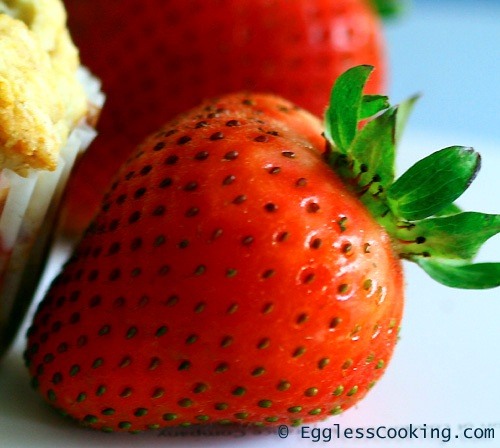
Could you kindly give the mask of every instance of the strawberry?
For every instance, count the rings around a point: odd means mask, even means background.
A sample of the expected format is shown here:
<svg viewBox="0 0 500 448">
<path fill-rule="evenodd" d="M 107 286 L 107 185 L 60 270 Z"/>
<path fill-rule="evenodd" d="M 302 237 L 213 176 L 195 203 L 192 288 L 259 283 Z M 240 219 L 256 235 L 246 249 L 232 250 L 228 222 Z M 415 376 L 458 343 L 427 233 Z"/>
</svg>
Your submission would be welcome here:
<svg viewBox="0 0 500 448">
<path fill-rule="evenodd" d="M 75 41 L 80 49 L 82 61 L 101 77 L 108 98 L 99 123 L 100 135 L 90 150 L 86 153 L 69 185 L 63 221 L 65 230 L 79 234 L 87 225 L 114 173 L 141 139 L 175 115 L 192 107 L 208 97 L 241 90 L 272 92 L 285 97 L 319 116 L 323 114 L 332 80 L 349 67 L 363 63 L 379 67 L 367 87 L 371 93 L 380 92 L 385 86 L 385 51 L 378 16 L 365 0 L 273 0 L 220 0 L 208 7 L 200 0 L 124 0 L 118 1 L 72 0 L 66 2 L 70 28 Z"/>
<path fill-rule="evenodd" d="M 120 170 L 85 236 L 38 308 L 29 331 L 25 355 L 34 386 L 51 405 L 86 426 L 107 431 L 139 431 L 173 425 L 214 423 L 269 424 L 298 424 L 320 420 L 354 406 L 375 384 L 391 360 L 401 322 L 404 295 L 401 258 L 417 262 L 436 280 L 454 287 L 483 288 L 499 286 L 500 263 L 472 264 L 472 258 L 484 241 L 500 231 L 500 216 L 460 211 L 452 202 L 467 188 L 479 167 L 479 155 L 469 148 L 451 147 L 432 154 L 394 181 L 393 163 L 395 144 L 414 99 L 392 108 L 385 97 L 362 94 L 372 67 L 360 66 L 348 71 L 336 81 L 324 128 L 317 118 L 280 97 L 264 94 L 232 94 L 208 101 L 170 122 L 143 142 Z"/>
</svg>

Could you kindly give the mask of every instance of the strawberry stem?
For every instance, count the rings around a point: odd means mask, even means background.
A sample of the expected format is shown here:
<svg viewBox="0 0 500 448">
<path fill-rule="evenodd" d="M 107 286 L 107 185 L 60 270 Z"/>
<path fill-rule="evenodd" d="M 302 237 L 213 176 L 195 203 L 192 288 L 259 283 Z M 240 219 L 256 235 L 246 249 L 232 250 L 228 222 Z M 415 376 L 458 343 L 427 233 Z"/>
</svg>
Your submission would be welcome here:
<svg viewBox="0 0 500 448">
<path fill-rule="evenodd" d="M 405 124 L 418 96 L 414 96 L 397 106 L 391 106 L 386 96 L 363 95 L 364 87 L 374 67 L 363 65 L 350 69 L 338 78 L 332 90 L 330 105 L 325 113 L 325 137 L 327 141 L 327 161 L 342 179 L 347 187 L 354 193 L 392 237 L 394 247 L 401 258 L 417 263 L 433 278 L 441 283 L 451 287 L 481 289 L 500 286 L 500 263 L 471 263 L 481 247 L 487 240 L 500 232 L 500 215 L 461 211 L 454 203 L 470 185 L 478 173 L 481 163 L 480 155 L 471 148 L 456 146 L 445 148 L 430 155 L 415 164 L 396 180 L 394 167 L 397 144 L 400 140 Z"/>
</svg>

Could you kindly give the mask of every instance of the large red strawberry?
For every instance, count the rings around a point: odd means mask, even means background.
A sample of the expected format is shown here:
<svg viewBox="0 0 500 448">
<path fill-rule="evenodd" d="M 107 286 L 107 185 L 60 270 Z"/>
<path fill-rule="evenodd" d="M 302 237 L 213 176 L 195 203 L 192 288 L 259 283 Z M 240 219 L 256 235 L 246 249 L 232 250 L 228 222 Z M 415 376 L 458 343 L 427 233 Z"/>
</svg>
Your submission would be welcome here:
<svg viewBox="0 0 500 448">
<path fill-rule="evenodd" d="M 100 135 L 83 159 L 69 186 L 65 214 L 65 229 L 79 232 L 85 228 L 112 176 L 143 136 L 160 126 L 164 121 L 210 97 L 244 89 L 279 94 L 321 117 L 326 107 L 332 80 L 349 67 L 364 63 L 378 67 L 367 88 L 373 93 L 382 91 L 386 80 L 384 44 L 382 40 L 379 19 L 366 0 L 216 0 L 208 2 L 204 0 L 71 0 L 66 2 L 70 28 L 81 53 L 81 58 L 102 80 L 108 98 L 99 123 Z"/>
<path fill-rule="evenodd" d="M 455 287 L 480 288 L 499 286 L 500 264 L 471 264 L 472 257 L 485 240 L 500 230 L 500 216 L 459 212 L 451 203 L 465 190 L 478 169 L 479 156 L 474 151 L 460 147 L 447 148 L 426 158 L 393 183 L 394 145 L 411 102 L 390 108 L 385 97 L 361 94 L 371 68 L 362 65 L 341 76 L 335 85 L 325 127 L 313 116 L 281 98 L 269 95 L 235 94 L 209 101 L 172 121 L 141 144 L 116 177 L 93 224 L 39 307 L 30 330 L 26 359 L 35 387 L 53 406 L 83 424 L 106 431 L 156 429 L 164 426 L 209 423 L 271 424 L 290 423 L 295 425 L 336 415 L 359 401 L 382 375 L 395 347 L 403 306 L 403 281 L 400 258 L 416 261 L 437 280 Z M 369 119 L 360 130 L 359 121 Z"/>
</svg>

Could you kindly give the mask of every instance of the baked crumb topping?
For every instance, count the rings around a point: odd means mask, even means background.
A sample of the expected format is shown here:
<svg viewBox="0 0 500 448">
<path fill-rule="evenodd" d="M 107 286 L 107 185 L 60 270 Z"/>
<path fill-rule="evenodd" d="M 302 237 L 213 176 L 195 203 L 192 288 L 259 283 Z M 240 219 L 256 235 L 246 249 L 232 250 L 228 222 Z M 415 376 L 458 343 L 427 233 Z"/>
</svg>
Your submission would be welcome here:
<svg viewBox="0 0 500 448">
<path fill-rule="evenodd" d="M 80 64 L 78 52 L 72 41 L 66 26 L 66 13 L 61 0 L 0 0 L 0 169 L 8 168 L 24 176 L 31 169 L 54 170 L 57 165 L 58 156 L 67 139 L 70 132 L 87 113 L 87 99 L 82 86 L 76 76 Z"/>
</svg>

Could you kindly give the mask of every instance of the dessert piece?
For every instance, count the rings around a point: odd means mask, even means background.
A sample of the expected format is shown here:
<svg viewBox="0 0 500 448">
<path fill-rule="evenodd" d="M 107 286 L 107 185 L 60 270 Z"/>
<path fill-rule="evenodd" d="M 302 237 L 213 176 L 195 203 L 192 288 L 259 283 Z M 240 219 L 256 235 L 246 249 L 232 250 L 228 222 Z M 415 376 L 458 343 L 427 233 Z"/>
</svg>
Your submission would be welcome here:
<svg viewBox="0 0 500 448">
<path fill-rule="evenodd" d="M 15 334 L 36 287 L 52 232 L 58 204 L 76 158 L 89 144 L 95 136 L 94 126 L 104 99 L 100 89 L 100 82 L 80 65 L 78 51 L 72 42 L 66 26 L 66 12 L 60 0 L 0 0 L 0 355 L 8 346 Z"/>
</svg>

